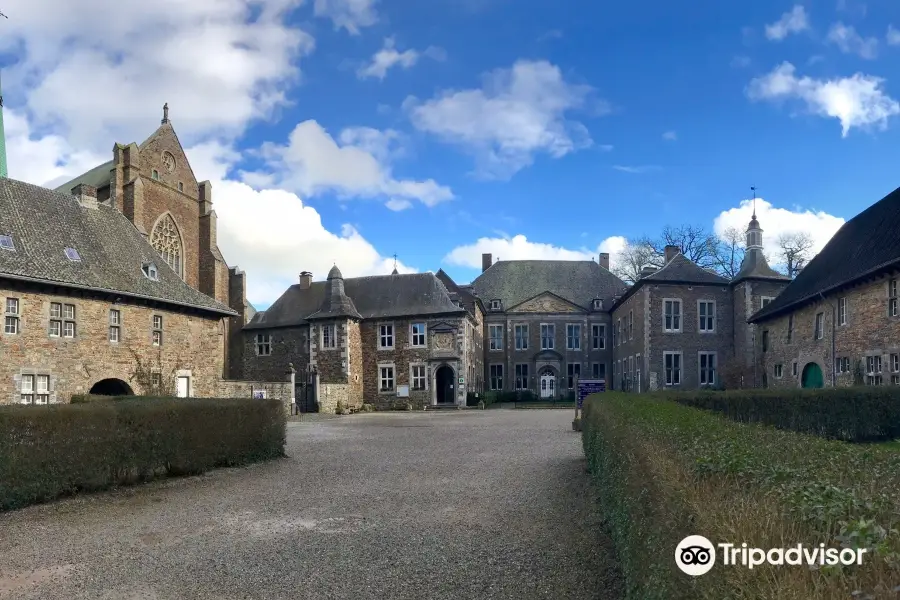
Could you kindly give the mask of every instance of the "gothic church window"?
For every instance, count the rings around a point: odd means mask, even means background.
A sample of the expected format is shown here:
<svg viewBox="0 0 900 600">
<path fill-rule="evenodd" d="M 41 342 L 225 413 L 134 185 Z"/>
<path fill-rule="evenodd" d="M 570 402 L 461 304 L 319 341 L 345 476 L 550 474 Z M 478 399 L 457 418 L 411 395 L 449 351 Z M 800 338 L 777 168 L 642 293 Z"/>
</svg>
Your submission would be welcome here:
<svg viewBox="0 0 900 600">
<path fill-rule="evenodd" d="M 182 260 L 183 262 L 183 249 L 180 235 L 177 227 L 171 215 L 167 214 L 157 222 L 151 235 L 151 244 L 176 273 L 179 277 L 183 277 Z"/>
</svg>

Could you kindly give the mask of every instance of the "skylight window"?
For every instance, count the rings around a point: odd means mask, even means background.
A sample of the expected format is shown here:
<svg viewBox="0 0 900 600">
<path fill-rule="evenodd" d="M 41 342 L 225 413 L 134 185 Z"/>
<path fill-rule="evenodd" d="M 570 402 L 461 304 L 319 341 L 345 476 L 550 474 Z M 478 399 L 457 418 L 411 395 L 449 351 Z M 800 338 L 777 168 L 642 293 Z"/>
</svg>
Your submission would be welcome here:
<svg viewBox="0 0 900 600">
<path fill-rule="evenodd" d="M 71 261 L 81 261 L 81 258 L 79 254 L 76 249 L 72 248 L 65 248 L 64 251 L 67 258 Z"/>
<path fill-rule="evenodd" d="M 0 235 L 0 249 L 11 251 L 15 252 L 15 247 L 11 236 L 5 235 Z"/>
<path fill-rule="evenodd" d="M 149 279 L 153 281 L 158 281 L 158 269 L 154 263 L 144 263 L 142 266 L 142 270 L 145 276 Z"/>
</svg>

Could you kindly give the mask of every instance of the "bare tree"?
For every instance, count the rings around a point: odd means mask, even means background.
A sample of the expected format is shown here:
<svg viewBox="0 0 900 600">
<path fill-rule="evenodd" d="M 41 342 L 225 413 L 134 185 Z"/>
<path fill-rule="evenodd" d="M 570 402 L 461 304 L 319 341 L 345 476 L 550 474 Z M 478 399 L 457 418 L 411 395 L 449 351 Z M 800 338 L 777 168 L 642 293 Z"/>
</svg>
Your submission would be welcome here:
<svg viewBox="0 0 900 600">
<path fill-rule="evenodd" d="M 776 240 L 777 248 L 776 259 L 776 263 L 783 265 L 784 271 L 789 277 L 794 278 L 810 259 L 814 243 L 812 238 L 807 232 L 794 232 L 782 234 Z"/>
<path fill-rule="evenodd" d="M 745 253 L 745 247 L 744 236 L 742 232 L 736 228 L 732 227 L 725 230 L 718 240 L 714 255 L 714 268 L 721 275 L 727 278 L 732 279 L 736 276 L 740 269 Z"/>
<path fill-rule="evenodd" d="M 665 263 L 665 247 L 669 245 L 678 246 L 681 252 L 686 258 L 707 269 L 716 269 L 716 254 L 719 242 L 715 234 L 708 232 L 703 226 L 687 225 L 681 226 L 666 226 L 658 239 L 647 238 L 640 240 L 653 249 L 652 265 L 661 268 Z"/>
<path fill-rule="evenodd" d="M 625 246 L 613 264 L 611 269 L 612 273 L 627 283 L 632 284 L 636 283 L 641 277 L 641 272 L 644 267 L 654 265 L 654 249 L 644 240 L 638 239 L 634 239 L 626 242 Z"/>
<path fill-rule="evenodd" d="M 180 356 L 176 356 L 174 360 L 164 361 L 161 347 L 156 356 L 145 360 L 132 348 L 128 348 L 134 362 L 130 382 L 138 384 L 144 396 L 161 397 L 174 397 L 176 393 L 177 373 L 182 367 Z"/>
</svg>

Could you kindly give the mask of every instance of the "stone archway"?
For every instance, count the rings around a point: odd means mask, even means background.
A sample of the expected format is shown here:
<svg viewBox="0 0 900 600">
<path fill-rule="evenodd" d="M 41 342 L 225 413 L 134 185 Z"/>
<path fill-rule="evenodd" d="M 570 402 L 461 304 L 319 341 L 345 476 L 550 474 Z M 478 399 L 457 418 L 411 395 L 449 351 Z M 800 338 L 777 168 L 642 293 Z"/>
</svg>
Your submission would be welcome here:
<svg viewBox="0 0 900 600">
<path fill-rule="evenodd" d="M 559 383 L 556 370 L 549 366 L 545 366 L 538 371 L 538 394 L 540 398 L 553 398 L 557 395 Z"/>
<path fill-rule="evenodd" d="M 454 370 L 448 365 L 441 365 L 435 372 L 435 379 L 434 384 L 436 404 L 455 404 L 455 388 L 454 384 L 455 376 Z"/>
<path fill-rule="evenodd" d="M 119 379 L 113 378 L 107 378 L 99 381 L 92 386 L 89 393 L 94 395 L 115 396 L 129 396 L 134 395 L 132 388 L 125 382 Z"/>
<path fill-rule="evenodd" d="M 823 373 L 820 365 L 814 362 L 810 362 L 805 365 L 802 371 L 801 380 L 801 387 L 806 388 L 822 388 L 824 385 Z"/>
</svg>

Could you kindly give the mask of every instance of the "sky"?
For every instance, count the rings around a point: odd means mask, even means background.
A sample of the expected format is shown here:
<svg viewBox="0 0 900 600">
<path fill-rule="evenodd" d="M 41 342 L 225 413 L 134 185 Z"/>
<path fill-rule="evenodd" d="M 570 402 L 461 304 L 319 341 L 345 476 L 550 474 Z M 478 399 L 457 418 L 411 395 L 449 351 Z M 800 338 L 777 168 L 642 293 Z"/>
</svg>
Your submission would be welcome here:
<svg viewBox="0 0 900 600">
<path fill-rule="evenodd" d="M 461 284 L 477 277 L 485 251 L 499 259 L 595 259 L 601 251 L 616 255 L 628 238 L 657 234 L 667 225 L 698 224 L 720 233 L 729 227 L 745 228 L 750 216 L 750 185 L 758 188 L 757 213 L 769 243 L 782 232 L 808 231 L 819 250 L 842 223 L 898 187 L 897 151 L 900 135 L 900 3 L 850 0 L 725 2 L 720 0 L 619 2 L 514 0 L 0 0 L 0 48 L 10 177 L 42 185 L 55 186 L 111 158 L 113 143 L 141 142 L 158 126 L 164 102 L 198 179 L 211 181 L 219 244 L 228 263 L 247 272 L 249 300 L 264 309 L 306 270 L 321 280 L 335 263 L 346 277 L 391 273 L 396 253 L 399 272 L 445 270 Z"/>
</svg>

